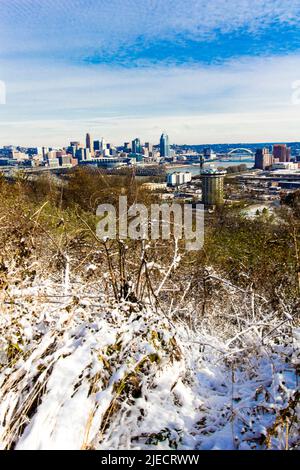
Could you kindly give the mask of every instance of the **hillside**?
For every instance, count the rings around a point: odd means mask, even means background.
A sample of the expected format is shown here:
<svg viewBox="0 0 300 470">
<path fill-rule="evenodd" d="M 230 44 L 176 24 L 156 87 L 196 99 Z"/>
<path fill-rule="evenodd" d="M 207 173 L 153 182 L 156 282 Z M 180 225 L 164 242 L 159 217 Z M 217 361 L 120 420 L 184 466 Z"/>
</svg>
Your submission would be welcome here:
<svg viewBox="0 0 300 470">
<path fill-rule="evenodd" d="M 91 214 L 70 207 L 59 207 L 48 193 L 44 201 L 36 202 L 23 181 L 17 186 L 2 186 L 1 228 L 0 397 L 0 447 L 4 449 L 299 449 L 299 386 L 300 350 L 299 298 L 295 273 L 293 238 L 287 243 L 291 225 L 279 228 L 267 220 L 247 221 L 237 219 L 222 213 L 218 222 L 223 228 L 217 230 L 216 237 L 208 255 L 187 255 L 176 248 L 176 242 L 165 245 L 110 243 L 99 243 L 91 233 Z M 278 247 L 273 248 L 272 237 L 267 238 L 270 252 L 257 255 L 256 247 L 260 224 L 265 236 L 276 230 Z M 240 234 L 247 229 L 253 234 L 247 250 Z M 272 289 L 270 276 L 263 282 L 262 262 L 266 273 L 272 272 L 277 285 Z M 237 275 L 234 264 L 243 252 L 243 267 Z M 239 224 L 239 238 L 234 238 L 233 220 Z M 284 248 L 285 265 L 280 251 L 281 241 Z M 227 241 L 228 226 L 231 231 L 231 245 Z"/>
</svg>

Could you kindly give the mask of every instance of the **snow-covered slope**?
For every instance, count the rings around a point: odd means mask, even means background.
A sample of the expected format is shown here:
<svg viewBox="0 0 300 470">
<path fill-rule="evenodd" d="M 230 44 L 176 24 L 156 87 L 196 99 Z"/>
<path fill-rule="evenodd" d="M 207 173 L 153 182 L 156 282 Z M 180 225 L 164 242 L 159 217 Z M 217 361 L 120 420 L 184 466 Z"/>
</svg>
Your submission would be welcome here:
<svg viewBox="0 0 300 470">
<path fill-rule="evenodd" d="M 257 328 L 251 327 L 239 333 L 232 331 L 232 338 L 223 337 L 219 329 L 214 336 L 204 323 L 200 329 L 183 318 L 172 318 L 163 310 L 152 305 L 126 302 L 114 303 L 98 284 L 78 281 L 63 287 L 48 279 L 27 288 L 11 287 L 2 305 L 0 322 L 2 349 L 9 352 L 9 364 L 3 365 L 0 374 L 0 448 L 33 449 L 222 449 L 298 448 L 299 444 L 299 362 L 300 331 L 292 328 L 279 330 L 266 341 L 262 341 Z"/>
</svg>

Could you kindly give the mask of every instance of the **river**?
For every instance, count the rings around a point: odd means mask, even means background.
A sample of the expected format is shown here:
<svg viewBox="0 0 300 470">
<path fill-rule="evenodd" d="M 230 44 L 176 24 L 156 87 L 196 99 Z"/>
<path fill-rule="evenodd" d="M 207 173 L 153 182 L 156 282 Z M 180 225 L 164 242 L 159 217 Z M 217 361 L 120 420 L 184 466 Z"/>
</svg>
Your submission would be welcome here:
<svg viewBox="0 0 300 470">
<path fill-rule="evenodd" d="M 208 168 L 210 166 L 217 168 L 222 167 L 225 169 L 230 166 L 237 166 L 243 164 L 247 165 L 248 168 L 254 168 L 254 159 L 248 159 L 243 159 L 242 161 L 238 160 L 216 160 L 209 162 L 204 162 L 204 168 Z M 193 165 L 185 164 L 177 165 L 175 164 L 167 168 L 167 173 L 178 172 L 183 172 L 190 171 L 194 175 L 199 174 L 200 169 L 200 165 Z"/>
</svg>

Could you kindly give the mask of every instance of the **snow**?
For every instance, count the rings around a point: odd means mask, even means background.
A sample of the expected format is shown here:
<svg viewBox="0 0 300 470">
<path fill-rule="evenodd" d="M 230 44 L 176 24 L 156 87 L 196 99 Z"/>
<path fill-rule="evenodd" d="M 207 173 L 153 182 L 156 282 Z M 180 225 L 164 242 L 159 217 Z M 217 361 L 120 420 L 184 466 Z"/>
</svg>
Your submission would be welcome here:
<svg viewBox="0 0 300 470">
<path fill-rule="evenodd" d="M 263 215 L 265 210 L 268 216 L 269 215 L 273 215 L 274 217 L 278 217 L 276 214 L 276 210 L 280 205 L 277 200 L 275 201 L 268 201 L 251 205 L 243 210 L 242 212 L 246 217 L 250 219 L 254 219 L 259 215 Z"/>
<path fill-rule="evenodd" d="M 275 429 L 276 421 L 292 403 L 299 388 L 299 373 L 300 328 L 289 327 L 289 335 L 284 327 L 262 343 L 258 323 L 248 323 L 244 329 L 232 329 L 231 336 L 219 329 L 214 332 L 205 326 L 193 328 L 183 321 L 169 320 L 161 311 L 153 309 L 150 304 L 139 305 L 128 302 L 115 303 L 98 285 L 72 281 L 68 272 L 61 285 L 50 279 L 36 281 L 35 285 L 23 288 L 11 286 L 9 293 L 12 302 L 3 304 L 0 319 L 0 331 L 5 345 L 15 342 L 22 351 L 12 361 L 0 369 L 0 447 L 22 449 L 193 449 L 200 450 L 286 448 L 286 422 Z M 299 444 L 296 419 L 289 432 L 289 447 L 296 448 Z M 294 407 L 295 416 L 300 419 L 299 404 Z"/>
</svg>

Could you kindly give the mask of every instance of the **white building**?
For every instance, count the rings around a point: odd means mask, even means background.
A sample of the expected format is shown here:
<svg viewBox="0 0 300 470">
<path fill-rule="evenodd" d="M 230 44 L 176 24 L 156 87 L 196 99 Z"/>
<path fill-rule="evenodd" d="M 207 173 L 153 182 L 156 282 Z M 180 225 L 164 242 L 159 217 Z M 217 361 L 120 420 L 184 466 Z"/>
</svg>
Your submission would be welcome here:
<svg viewBox="0 0 300 470">
<path fill-rule="evenodd" d="M 106 148 L 105 149 L 104 147 L 103 152 L 104 157 L 109 157 L 110 155 L 110 149 Z"/>
<path fill-rule="evenodd" d="M 48 158 L 48 166 L 51 167 L 59 167 L 59 159 L 57 158 Z"/>
<path fill-rule="evenodd" d="M 145 183 L 142 185 L 142 189 L 149 190 L 149 191 L 166 190 L 167 186 L 167 183 L 159 183 L 147 182 L 149 183 Z"/>
<path fill-rule="evenodd" d="M 272 170 L 293 170 L 298 169 L 298 165 L 297 163 L 289 162 L 275 162 L 277 163 L 273 163 L 271 167 Z"/>
<path fill-rule="evenodd" d="M 167 184 L 170 186 L 179 186 L 187 183 L 191 181 L 192 180 L 192 176 L 191 172 L 185 171 L 187 172 L 179 172 L 169 173 L 167 176 Z"/>
<path fill-rule="evenodd" d="M 14 150 L 13 152 L 12 150 L 11 157 L 12 159 L 20 161 L 28 160 L 29 158 L 29 156 L 25 153 L 18 151 Z"/>
</svg>

